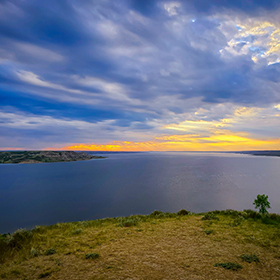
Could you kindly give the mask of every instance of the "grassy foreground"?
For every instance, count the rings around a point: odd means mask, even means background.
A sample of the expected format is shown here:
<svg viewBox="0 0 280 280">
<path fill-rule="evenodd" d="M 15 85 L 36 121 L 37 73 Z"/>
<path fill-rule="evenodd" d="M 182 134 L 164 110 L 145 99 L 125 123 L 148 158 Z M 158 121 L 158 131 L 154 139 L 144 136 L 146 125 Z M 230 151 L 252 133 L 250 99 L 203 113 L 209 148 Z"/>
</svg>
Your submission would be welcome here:
<svg viewBox="0 0 280 280">
<path fill-rule="evenodd" d="M 0 278 L 5 279 L 280 279 L 280 216 L 275 214 L 261 215 L 251 210 L 246 210 L 239 212 L 233 210 L 217 211 L 201 214 L 193 214 L 183 210 L 175 214 L 156 211 L 149 215 L 139 215 L 122 218 L 110 218 L 99 220 L 56 224 L 51 226 L 40 226 L 30 231 L 19 230 L 11 235 L 0 235 Z"/>
</svg>

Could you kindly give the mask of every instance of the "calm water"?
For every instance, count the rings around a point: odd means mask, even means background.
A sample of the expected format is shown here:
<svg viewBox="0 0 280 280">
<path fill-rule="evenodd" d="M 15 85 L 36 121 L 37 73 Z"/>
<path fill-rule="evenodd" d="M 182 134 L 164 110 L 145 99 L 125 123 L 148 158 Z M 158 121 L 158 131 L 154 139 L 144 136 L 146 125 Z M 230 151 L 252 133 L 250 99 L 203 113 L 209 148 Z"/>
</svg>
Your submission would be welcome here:
<svg viewBox="0 0 280 280">
<path fill-rule="evenodd" d="M 259 157 L 246 155 L 194 153 L 170 153 L 129 153 L 109 154 L 107 159 L 62 163 L 0 165 L 0 233 L 11 232 L 19 228 L 29 228 L 38 225 L 46 225 L 62 222 L 83 220 L 117 216 L 126 216 L 132 214 L 148 214 L 155 210 L 175 212 L 183 208 L 195 212 L 204 212 L 217 209 L 233 209 L 240 210 L 253 208 L 252 203 L 258 194 L 268 194 L 272 207 L 269 212 L 280 213 L 280 158 L 274 157 Z"/>
</svg>

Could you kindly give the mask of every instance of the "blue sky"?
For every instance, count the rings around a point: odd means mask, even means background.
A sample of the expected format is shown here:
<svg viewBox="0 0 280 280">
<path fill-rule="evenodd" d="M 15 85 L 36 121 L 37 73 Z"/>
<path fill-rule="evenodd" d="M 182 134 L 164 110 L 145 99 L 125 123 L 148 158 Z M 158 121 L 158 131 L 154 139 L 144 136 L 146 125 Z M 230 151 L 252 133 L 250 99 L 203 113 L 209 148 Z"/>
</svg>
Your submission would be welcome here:
<svg viewBox="0 0 280 280">
<path fill-rule="evenodd" d="M 1 0 L 0 8 L 0 149 L 47 149 L 138 150 L 224 150 L 279 149 L 280 139 L 280 1 L 222 1 L 216 0 L 202 1 L 97 1 L 34 1 L 30 0 L 8 1 Z"/>
</svg>

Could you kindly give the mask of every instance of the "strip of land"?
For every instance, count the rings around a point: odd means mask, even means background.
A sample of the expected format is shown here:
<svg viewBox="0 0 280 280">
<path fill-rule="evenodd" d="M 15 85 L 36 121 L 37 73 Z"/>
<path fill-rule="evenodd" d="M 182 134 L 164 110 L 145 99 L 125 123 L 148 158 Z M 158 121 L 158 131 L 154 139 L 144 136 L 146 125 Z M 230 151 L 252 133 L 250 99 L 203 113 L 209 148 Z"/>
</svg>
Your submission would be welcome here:
<svg viewBox="0 0 280 280">
<path fill-rule="evenodd" d="M 276 151 L 244 151 L 236 152 L 234 153 L 246 154 L 258 156 L 275 156 L 280 157 L 280 151 L 278 150 Z"/>
<path fill-rule="evenodd" d="M 0 163 L 14 164 L 19 163 L 36 163 L 59 162 L 63 162 L 76 161 L 89 160 L 91 159 L 106 158 L 101 156 L 94 156 L 84 152 L 64 151 L 14 151 L 8 152 L 0 152 Z"/>
<path fill-rule="evenodd" d="M 12 234 L 0 235 L 0 279 L 107 279 L 175 279 L 280 279 L 280 253 L 279 249 L 280 239 L 280 216 L 275 214 L 261 215 L 251 210 L 246 210 L 239 212 L 233 210 L 217 211 L 201 214 L 193 214 L 182 210 L 177 213 L 164 213 L 156 211 L 149 215 L 139 215 L 127 217 L 67 223 L 61 223 L 50 226 L 39 226 L 32 230 L 19 230 Z"/>
</svg>

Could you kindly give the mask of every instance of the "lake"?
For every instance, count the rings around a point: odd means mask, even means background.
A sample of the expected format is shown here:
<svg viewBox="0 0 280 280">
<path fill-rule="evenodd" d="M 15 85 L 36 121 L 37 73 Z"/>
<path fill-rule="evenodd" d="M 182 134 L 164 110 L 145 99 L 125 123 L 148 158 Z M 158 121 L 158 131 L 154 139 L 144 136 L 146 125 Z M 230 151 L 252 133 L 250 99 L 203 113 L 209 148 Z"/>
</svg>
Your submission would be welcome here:
<svg viewBox="0 0 280 280">
<path fill-rule="evenodd" d="M 111 153 L 105 154 L 108 158 L 77 162 L 0 165 L 0 233 L 12 232 L 19 228 L 31 228 L 37 225 L 47 225 L 63 222 L 86 220 L 109 217 L 125 216 L 133 214 L 148 214 L 156 210 L 167 212 L 176 212 L 183 208 L 193 212 L 203 212 L 224 209 L 254 209 L 253 202 L 258 194 L 267 194 L 272 207 L 269 212 L 280 213 L 280 158 L 226 153 L 154 152 L 152 153 Z"/>
</svg>

